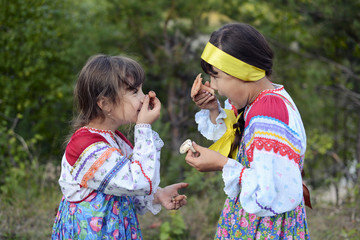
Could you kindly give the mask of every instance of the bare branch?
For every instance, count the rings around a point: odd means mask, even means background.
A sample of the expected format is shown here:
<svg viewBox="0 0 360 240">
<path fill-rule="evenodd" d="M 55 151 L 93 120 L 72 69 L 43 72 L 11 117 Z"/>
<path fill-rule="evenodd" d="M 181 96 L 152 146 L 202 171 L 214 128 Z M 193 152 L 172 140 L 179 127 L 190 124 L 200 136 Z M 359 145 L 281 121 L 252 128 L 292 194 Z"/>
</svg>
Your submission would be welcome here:
<svg viewBox="0 0 360 240">
<path fill-rule="evenodd" d="M 336 84 L 338 85 L 331 87 L 329 87 L 325 86 L 321 88 L 326 89 L 330 89 L 328 90 L 339 92 L 341 94 L 346 95 L 346 97 L 348 97 L 352 100 L 352 104 L 357 106 L 360 107 L 360 94 L 353 91 L 340 84 Z"/>
<path fill-rule="evenodd" d="M 19 140 L 23 147 L 23 148 L 26 152 L 30 158 L 32 160 L 33 160 L 33 156 L 30 151 L 26 142 L 25 141 L 23 137 L 18 134 L 14 132 L 14 134 L 18 140 Z"/>
</svg>

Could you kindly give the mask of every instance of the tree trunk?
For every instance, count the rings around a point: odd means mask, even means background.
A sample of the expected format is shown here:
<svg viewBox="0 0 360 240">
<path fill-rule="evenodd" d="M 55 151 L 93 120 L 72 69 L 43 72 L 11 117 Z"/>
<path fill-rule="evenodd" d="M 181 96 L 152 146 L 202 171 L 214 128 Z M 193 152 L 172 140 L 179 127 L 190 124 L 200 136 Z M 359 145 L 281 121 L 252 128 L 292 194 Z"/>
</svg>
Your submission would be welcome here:
<svg viewBox="0 0 360 240">
<path fill-rule="evenodd" d="M 354 182 L 355 186 L 358 186 L 358 192 L 360 193 L 360 184 L 358 184 L 360 179 L 360 115 L 359 113 L 358 124 L 357 137 L 356 152 L 356 156 L 355 161 L 356 165 L 355 180 Z M 355 197 L 360 198 L 360 194 L 357 194 Z"/>
</svg>

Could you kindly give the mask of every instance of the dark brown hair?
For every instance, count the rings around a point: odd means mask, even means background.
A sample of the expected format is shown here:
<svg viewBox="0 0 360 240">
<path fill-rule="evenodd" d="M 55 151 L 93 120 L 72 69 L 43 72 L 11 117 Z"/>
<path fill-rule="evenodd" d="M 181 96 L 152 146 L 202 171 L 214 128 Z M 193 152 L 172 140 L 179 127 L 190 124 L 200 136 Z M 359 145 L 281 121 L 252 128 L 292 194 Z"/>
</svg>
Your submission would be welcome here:
<svg viewBox="0 0 360 240">
<path fill-rule="evenodd" d="M 273 63 L 274 54 L 264 36 L 253 27 L 244 23 L 231 23 L 223 26 L 219 29 L 211 34 L 209 42 L 223 51 L 234 57 L 259 68 L 265 70 L 267 78 L 271 76 Z M 232 153 L 239 146 L 244 129 L 244 116 L 242 115 L 234 126 L 237 130 L 235 133 L 235 139 L 232 145 L 229 157 Z M 204 72 L 215 77 L 217 73 L 210 64 L 203 60 L 201 60 L 201 65 Z M 238 109 L 239 114 L 245 109 Z"/>
<path fill-rule="evenodd" d="M 121 56 L 109 56 L 100 54 L 100 55 L 91 56 L 80 72 L 74 90 L 74 100 L 77 111 L 77 116 L 72 125 L 74 131 L 83 126 L 87 125 L 92 120 L 99 117 L 102 118 L 106 118 L 97 103 L 101 97 L 105 97 L 113 103 L 119 103 L 120 99 L 119 98 L 121 90 L 130 90 L 138 88 L 145 80 L 145 76 L 143 68 L 135 61 L 127 57 Z"/>
</svg>

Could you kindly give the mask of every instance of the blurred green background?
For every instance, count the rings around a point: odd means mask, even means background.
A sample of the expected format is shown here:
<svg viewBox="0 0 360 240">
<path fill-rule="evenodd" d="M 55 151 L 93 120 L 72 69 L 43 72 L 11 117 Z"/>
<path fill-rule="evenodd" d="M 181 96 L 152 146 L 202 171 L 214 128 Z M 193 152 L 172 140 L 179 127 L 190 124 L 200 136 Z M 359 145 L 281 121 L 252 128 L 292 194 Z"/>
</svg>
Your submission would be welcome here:
<svg viewBox="0 0 360 240">
<path fill-rule="evenodd" d="M 360 156 L 360 0 L 153 0 L 149 1 L 131 0 L 0 0 L 0 225 L 0 239 L 49 239 L 55 214 L 61 195 L 57 182 L 65 141 L 73 115 L 72 92 L 77 74 L 90 56 L 99 53 L 130 56 L 140 62 L 146 71 L 145 91 L 155 90 L 162 103 L 162 117 L 152 126 L 158 131 L 165 143 L 162 153 L 161 186 L 181 181 L 191 183 L 185 192 L 188 196 L 188 205 L 176 212 L 163 210 L 159 215 L 146 214 L 140 218 L 144 239 L 212 239 L 225 196 L 222 190 L 223 184 L 220 173 L 198 173 L 186 164 L 178 149 L 183 140 L 190 138 L 205 146 L 211 145 L 197 131 L 193 116 L 197 110 L 190 98 L 190 89 L 195 76 L 202 71 L 200 65 L 200 55 L 211 33 L 222 25 L 233 21 L 250 23 L 265 35 L 275 52 L 274 72 L 273 81 L 284 85 L 293 98 L 302 115 L 308 138 L 304 179 L 310 187 L 314 209 L 307 209 L 309 226 L 312 239 L 360 239 L 360 198 L 359 194 Z M 132 125 L 120 129 L 132 139 Z"/>
</svg>

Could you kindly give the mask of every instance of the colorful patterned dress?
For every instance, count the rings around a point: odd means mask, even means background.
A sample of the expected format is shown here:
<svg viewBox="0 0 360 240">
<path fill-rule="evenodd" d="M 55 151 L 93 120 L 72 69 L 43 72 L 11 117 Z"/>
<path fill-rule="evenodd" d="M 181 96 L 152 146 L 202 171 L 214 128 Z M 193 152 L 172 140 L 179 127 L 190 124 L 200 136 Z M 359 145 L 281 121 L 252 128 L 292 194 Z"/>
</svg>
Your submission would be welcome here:
<svg viewBox="0 0 360 240">
<path fill-rule="evenodd" d="M 74 133 L 67 146 L 61 163 L 61 174 L 59 182 L 63 195 L 53 227 L 52 239 L 142 239 L 142 237 L 136 213 L 143 214 L 150 210 L 154 215 L 162 209 L 160 204 L 153 205 L 154 194 L 157 190 L 160 182 L 160 153 L 163 143 L 158 134 L 152 130 L 149 124 L 135 125 L 135 147 L 119 132 L 106 131 L 83 127 Z"/>
<path fill-rule="evenodd" d="M 223 169 L 222 175 L 225 185 L 224 190 L 227 196 L 218 224 L 215 239 L 247 239 L 310 239 L 307 223 L 304 203 L 301 172 L 306 148 L 306 136 L 301 117 L 292 99 L 282 86 L 274 84 L 275 89 L 263 91 L 252 104 L 246 107 L 244 115 L 245 123 L 244 133 L 236 160 L 230 158 Z M 216 140 L 225 131 L 223 125 L 224 112 L 220 109 L 221 113 L 212 127 L 207 110 L 201 110 L 195 117 L 200 132 L 209 139 Z"/>
</svg>

